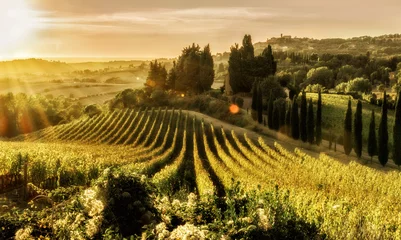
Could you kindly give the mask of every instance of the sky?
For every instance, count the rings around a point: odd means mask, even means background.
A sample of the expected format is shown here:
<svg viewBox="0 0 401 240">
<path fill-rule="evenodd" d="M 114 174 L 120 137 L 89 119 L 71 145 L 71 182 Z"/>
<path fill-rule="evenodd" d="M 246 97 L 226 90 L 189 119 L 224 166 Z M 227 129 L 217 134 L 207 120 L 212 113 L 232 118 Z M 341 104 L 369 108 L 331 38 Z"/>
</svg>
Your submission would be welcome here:
<svg viewBox="0 0 401 240">
<path fill-rule="evenodd" d="M 207 0 L 198 1 L 184 0 L 59 0 L 0 0 L 0 59 L 25 58 L 31 57 L 44 58 L 80 57 L 107 58 L 128 58 L 135 59 L 178 56 L 183 48 L 195 42 L 201 46 L 209 44 L 213 53 L 228 51 L 233 44 L 242 41 L 244 34 L 251 34 L 254 43 L 264 41 L 268 38 L 280 36 L 281 33 L 298 37 L 327 38 L 337 37 L 346 38 L 365 35 L 374 36 L 401 32 L 401 0 L 338 0 L 334 1 L 314 0 Z"/>
</svg>

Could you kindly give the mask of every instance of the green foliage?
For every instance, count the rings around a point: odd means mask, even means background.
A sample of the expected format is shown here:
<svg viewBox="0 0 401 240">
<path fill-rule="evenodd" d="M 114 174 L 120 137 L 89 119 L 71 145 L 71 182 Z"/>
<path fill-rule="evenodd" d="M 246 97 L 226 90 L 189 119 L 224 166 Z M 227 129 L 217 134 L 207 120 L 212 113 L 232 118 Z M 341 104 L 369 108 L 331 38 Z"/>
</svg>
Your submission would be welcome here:
<svg viewBox="0 0 401 240">
<path fill-rule="evenodd" d="M 238 107 L 242 108 L 244 103 L 244 99 L 240 97 L 238 97 L 235 99 L 235 103 Z"/>
<path fill-rule="evenodd" d="M 387 108 L 387 98 L 386 91 L 384 91 L 383 96 L 383 101 L 381 115 L 381 119 L 379 124 L 378 139 L 379 140 L 378 147 L 378 155 L 379 161 L 384 167 L 388 160 L 388 137 Z"/>
<path fill-rule="evenodd" d="M 285 127 L 286 125 L 285 131 L 287 135 L 287 136 L 291 137 L 291 112 L 292 114 L 291 102 L 289 102 L 288 105 L 285 116 Z"/>
<path fill-rule="evenodd" d="M 342 82 L 347 82 L 354 78 L 356 73 L 357 73 L 357 69 L 353 66 L 349 65 L 344 65 L 338 69 L 338 72 L 336 78 L 336 85 Z"/>
<path fill-rule="evenodd" d="M 252 110 L 257 111 L 257 105 L 258 93 L 258 89 L 259 83 L 260 82 L 256 81 L 253 83 L 252 92 L 252 104 L 251 106 Z"/>
<path fill-rule="evenodd" d="M 260 84 L 257 89 L 258 94 L 257 95 L 257 106 L 258 122 L 261 123 L 262 123 L 263 119 L 263 98 Z"/>
<path fill-rule="evenodd" d="M 278 106 L 279 110 L 279 119 L 280 117 L 279 124 L 279 128 L 280 132 L 285 133 L 286 133 L 286 119 L 287 101 L 284 99 L 279 99 L 275 101 L 275 104 Z"/>
<path fill-rule="evenodd" d="M 358 158 L 360 158 L 362 154 L 362 131 L 363 127 L 362 112 L 362 104 L 360 100 L 358 100 L 358 101 L 354 118 L 354 150 Z"/>
<path fill-rule="evenodd" d="M 316 68 L 313 68 L 307 72 L 307 79 L 303 84 L 303 86 L 306 86 L 310 84 L 319 84 L 326 88 L 330 89 L 334 86 L 333 79 L 333 74 L 332 70 L 331 70 L 326 67 L 320 67 Z"/>
<path fill-rule="evenodd" d="M 24 164 L 28 162 L 28 158 L 27 154 L 24 158 L 21 153 L 18 153 L 18 154 L 13 160 L 11 164 L 11 167 L 9 172 L 12 174 L 21 174 L 23 169 Z"/>
<path fill-rule="evenodd" d="M 167 77 L 166 82 L 166 89 L 173 89 L 174 91 L 176 84 L 177 78 L 176 65 L 176 61 L 173 61 L 173 66 L 170 70 Z"/>
<path fill-rule="evenodd" d="M 398 92 L 396 105 L 395 112 L 395 116 L 393 128 L 393 147 L 392 145 L 393 151 L 393 160 L 396 165 L 400 166 L 401 164 L 401 91 L 399 92 Z"/>
<path fill-rule="evenodd" d="M 150 62 L 150 67 L 147 78 L 147 82 L 146 84 L 151 87 L 159 87 L 164 89 L 166 84 L 167 75 L 167 71 L 164 65 L 163 66 L 160 62 L 158 63 L 156 59 L 155 62 Z"/>
<path fill-rule="evenodd" d="M 306 94 L 304 90 L 302 93 L 301 99 L 300 114 L 300 137 L 303 142 L 307 142 L 308 138 L 307 137 L 308 132 L 307 131 L 307 105 Z"/>
<path fill-rule="evenodd" d="M 369 80 L 370 79 L 356 78 L 354 79 L 349 81 L 347 84 L 345 91 L 348 92 L 353 92 L 353 91 L 357 92 L 361 92 L 366 93 L 372 91 L 372 86 Z"/>
<path fill-rule="evenodd" d="M 255 57 L 254 55 L 252 41 L 250 35 L 245 35 L 243 41 L 241 49 L 237 43 L 231 47 L 231 52 L 229 60 L 229 69 L 228 67 L 230 85 L 234 93 L 243 92 L 250 92 L 255 78 L 266 78 L 271 75 L 274 75 L 277 69 L 277 64 L 272 53 L 272 49 L 270 45 L 264 50 L 260 56 Z"/>
<path fill-rule="evenodd" d="M 55 98 L 50 95 L 42 96 L 44 95 L 36 95 L 28 96 L 22 93 L 15 95 L 11 93 L 4 95 L 0 95 L 0 137 L 13 137 L 19 134 L 23 134 L 28 133 L 59 124 L 68 122 L 82 116 L 83 111 L 83 107 L 80 103 L 68 98 L 61 97 Z"/>
<path fill-rule="evenodd" d="M 270 93 L 270 97 L 269 98 L 267 112 L 268 112 L 267 116 L 268 114 L 268 119 L 267 124 L 269 128 L 270 129 L 274 129 L 274 123 L 273 125 L 274 118 L 273 114 L 274 116 L 273 110 L 274 112 L 274 106 L 273 102 L 274 102 L 273 96 L 273 92 L 271 89 Z"/>
<path fill-rule="evenodd" d="M 102 113 L 102 111 L 99 105 L 95 104 L 91 104 L 91 105 L 86 106 L 83 111 L 83 113 L 87 115 L 92 118 L 93 117 L 97 116 Z"/>
<path fill-rule="evenodd" d="M 298 140 L 299 138 L 299 133 L 300 135 L 299 128 L 299 124 L 298 105 L 296 97 L 294 97 L 294 98 L 291 109 L 291 135 L 293 139 Z"/>
<path fill-rule="evenodd" d="M 154 206 L 154 200 L 156 191 L 154 187 L 147 182 L 142 180 L 140 176 L 133 174 L 129 174 L 119 171 L 106 171 L 103 175 L 97 182 L 97 186 L 99 190 L 98 194 L 105 199 L 104 214 L 105 221 L 102 221 L 105 227 L 102 229 L 113 229 L 115 233 L 119 233 L 122 237 L 126 237 L 134 235 L 140 235 L 142 231 L 142 227 L 157 221 L 160 219 L 159 214 Z"/>
<path fill-rule="evenodd" d="M 327 91 L 327 89 L 321 85 L 319 84 L 311 84 L 307 86 L 306 85 L 305 90 L 306 92 L 313 93 L 323 92 Z"/>
<path fill-rule="evenodd" d="M 306 126 L 307 124 L 307 139 L 310 144 L 313 144 L 315 141 L 315 125 L 314 116 L 312 99 L 310 99 L 309 102 L 308 106 L 307 119 Z"/>
<path fill-rule="evenodd" d="M 278 104 L 274 104 L 273 108 L 272 117 L 272 129 L 276 131 L 278 131 L 280 127 L 280 105 Z"/>
<path fill-rule="evenodd" d="M 291 73 L 283 71 L 281 71 L 276 74 L 278 81 L 282 87 L 285 87 L 293 81 L 293 77 Z"/>
<path fill-rule="evenodd" d="M 321 91 L 319 91 L 318 94 L 317 108 L 316 115 L 316 144 L 319 146 L 322 140 L 322 106 Z"/>
<path fill-rule="evenodd" d="M 351 99 L 349 99 L 348 102 L 348 106 L 345 117 L 344 124 L 344 132 L 343 141 L 344 153 L 347 155 L 349 155 L 352 149 L 352 116 Z"/>
<path fill-rule="evenodd" d="M 170 77 L 168 81 L 168 84 L 170 88 L 174 85 L 173 89 L 177 91 L 198 93 L 202 93 L 206 91 L 210 90 L 214 80 L 214 68 L 213 58 L 212 58 L 209 45 L 205 46 L 203 50 L 200 49 L 199 45 L 192 44 L 192 46 L 187 47 L 183 49 L 182 53 L 179 57 L 176 66 L 175 64 L 174 70 L 170 72 Z"/>
<path fill-rule="evenodd" d="M 265 78 L 261 80 L 260 84 L 261 86 L 262 94 L 267 101 L 269 101 L 270 97 L 271 92 L 272 94 L 273 100 L 275 99 L 282 98 L 286 98 L 287 96 L 286 92 L 284 90 L 279 83 L 276 77 L 272 76 L 267 77 L 269 78 Z"/>
</svg>

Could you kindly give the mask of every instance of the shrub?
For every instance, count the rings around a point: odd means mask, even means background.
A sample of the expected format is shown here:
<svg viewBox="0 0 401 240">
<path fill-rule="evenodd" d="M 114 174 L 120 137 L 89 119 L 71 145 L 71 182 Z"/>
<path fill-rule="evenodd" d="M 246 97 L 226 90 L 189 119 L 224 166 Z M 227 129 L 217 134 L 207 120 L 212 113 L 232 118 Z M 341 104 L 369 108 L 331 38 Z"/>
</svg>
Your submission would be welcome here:
<svg viewBox="0 0 401 240">
<path fill-rule="evenodd" d="M 237 97 L 235 101 L 235 104 L 239 106 L 241 108 L 242 108 L 244 103 L 244 99 L 240 97 Z"/>
</svg>

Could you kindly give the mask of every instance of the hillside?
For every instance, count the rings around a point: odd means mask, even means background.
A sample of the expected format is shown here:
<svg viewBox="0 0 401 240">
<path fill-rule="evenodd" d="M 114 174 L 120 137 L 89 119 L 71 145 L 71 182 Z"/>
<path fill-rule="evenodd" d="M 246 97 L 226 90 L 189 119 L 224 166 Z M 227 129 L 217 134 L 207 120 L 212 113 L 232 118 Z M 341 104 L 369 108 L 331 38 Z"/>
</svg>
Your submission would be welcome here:
<svg viewBox="0 0 401 240">
<path fill-rule="evenodd" d="M 53 208 L 54 216 L 46 215 L 47 207 L 40 212 L 25 210 L 23 215 L 0 215 L 0 220 L 8 228 L 17 230 L 19 226 L 13 225 L 14 217 L 31 220 L 24 225 L 24 231 L 45 236 L 88 237 L 100 236 L 110 229 L 125 237 L 143 232 L 140 227 L 153 221 L 149 231 L 141 233 L 153 240 L 160 236 L 177 236 L 181 238 L 195 234 L 213 239 L 222 235 L 232 238 L 251 236 L 282 238 L 287 234 L 301 238 L 324 236 L 337 239 L 358 238 L 362 234 L 367 238 L 393 238 L 399 231 L 399 217 L 391 213 L 401 211 L 399 202 L 401 179 L 397 171 L 379 171 L 352 161 L 345 164 L 334 159 L 325 154 L 312 154 L 297 148 L 293 149 L 272 140 L 194 112 L 156 109 L 125 109 L 88 118 L 83 118 L 74 122 L 49 128 L 15 138 L 12 142 L 1 142 L 2 154 L 1 174 L 15 167 L 14 157 L 23 161 L 26 153 L 29 159 L 28 179 L 41 188 L 34 191 L 50 196 L 51 201 L 55 201 Z M 144 201 L 146 195 L 137 195 L 136 191 L 148 180 L 164 197 Z M 145 175 L 136 181 L 137 173 Z M 11 236 L 4 231 L 2 237 Z M 132 204 L 145 207 L 133 208 Z M 243 208 L 236 212 L 235 207 Z"/>
<path fill-rule="evenodd" d="M 369 51 L 374 57 L 383 57 L 401 54 L 401 34 L 392 34 L 375 37 L 365 36 L 346 39 L 337 38 L 329 39 L 323 39 L 299 38 L 292 36 L 285 36 L 267 39 L 267 42 L 259 42 L 254 44 L 255 48 L 255 55 L 260 54 L 269 43 L 275 51 L 299 52 L 312 54 L 313 53 L 321 54 L 326 53 L 334 54 L 345 53 L 356 55 L 360 54 L 364 55 Z"/>
</svg>

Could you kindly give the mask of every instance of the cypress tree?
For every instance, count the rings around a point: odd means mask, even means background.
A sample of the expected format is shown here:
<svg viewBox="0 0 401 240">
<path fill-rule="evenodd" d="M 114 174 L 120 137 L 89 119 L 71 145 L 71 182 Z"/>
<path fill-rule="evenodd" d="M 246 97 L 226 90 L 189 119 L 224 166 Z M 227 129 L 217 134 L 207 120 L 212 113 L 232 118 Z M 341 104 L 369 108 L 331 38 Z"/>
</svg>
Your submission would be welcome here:
<svg viewBox="0 0 401 240">
<path fill-rule="evenodd" d="M 269 129 L 273 129 L 273 112 L 274 108 L 273 99 L 273 94 L 271 89 L 268 103 L 268 125 Z"/>
<path fill-rule="evenodd" d="M 300 135 L 299 128 L 299 121 L 298 108 L 297 97 L 294 97 L 291 112 L 291 135 L 293 139 L 298 140 L 299 138 L 299 133 Z"/>
<path fill-rule="evenodd" d="M 258 91 L 257 98 L 257 108 L 258 118 L 258 122 L 261 123 L 263 122 L 263 102 L 262 91 L 260 85 L 258 84 L 259 86 L 257 88 L 257 93 Z"/>
<path fill-rule="evenodd" d="M 285 129 L 287 136 L 291 137 L 291 111 L 292 113 L 291 106 L 291 102 L 289 102 L 288 105 L 288 107 L 286 111 L 285 122 Z"/>
<path fill-rule="evenodd" d="M 252 110 L 257 111 L 258 108 L 257 107 L 258 91 L 258 81 L 254 81 L 252 89 L 252 102 L 251 106 Z"/>
<path fill-rule="evenodd" d="M 388 160 L 388 136 L 387 115 L 387 102 L 386 91 L 384 91 L 383 96 L 381 118 L 379 125 L 378 137 L 379 141 L 378 148 L 378 155 L 379 161 L 384 167 Z"/>
<path fill-rule="evenodd" d="M 363 127 L 362 122 L 362 104 L 360 100 L 358 100 L 355 114 L 354 121 L 354 150 L 359 160 L 360 156 L 361 158 L 362 150 L 362 131 Z"/>
<path fill-rule="evenodd" d="M 371 119 L 369 128 L 368 145 L 368 153 L 371 158 L 371 162 L 372 160 L 373 156 L 377 155 L 377 147 L 376 132 L 375 121 L 375 117 L 374 110 L 372 110 Z"/>
<path fill-rule="evenodd" d="M 311 144 L 315 143 L 314 142 L 314 131 L 315 125 L 314 118 L 314 114 L 312 100 L 311 98 L 309 101 L 307 117 L 307 134 L 308 142 Z"/>
<path fill-rule="evenodd" d="M 277 131 L 279 130 L 280 122 L 280 120 L 279 107 L 277 103 L 275 105 L 274 103 L 273 112 L 273 129 Z"/>
<path fill-rule="evenodd" d="M 351 103 L 351 99 L 349 99 L 348 104 L 348 110 L 347 108 L 344 124 L 344 130 L 343 143 L 344 151 L 346 155 L 349 155 L 352 149 L 352 114 Z"/>
<path fill-rule="evenodd" d="M 286 119 L 286 103 L 282 103 L 284 104 L 280 104 L 280 110 L 279 112 L 280 116 L 280 120 L 279 129 L 281 133 L 285 133 Z"/>
<path fill-rule="evenodd" d="M 322 107 L 321 96 L 321 92 L 319 88 L 318 99 L 317 105 L 316 120 L 316 144 L 319 146 L 322 140 Z"/>
<path fill-rule="evenodd" d="M 307 141 L 307 105 L 306 94 L 304 90 L 302 93 L 301 101 L 300 118 L 300 136 L 302 141 L 305 142 Z"/>
<path fill-rule="evenodd" d="M 401 163 L 401 91 L 400 91 L 397 96 L 397 100 L 395 110 L 395 117 L 393 129 L 393 159 L 394 163 L 400 167 Z"/>
</svg>

